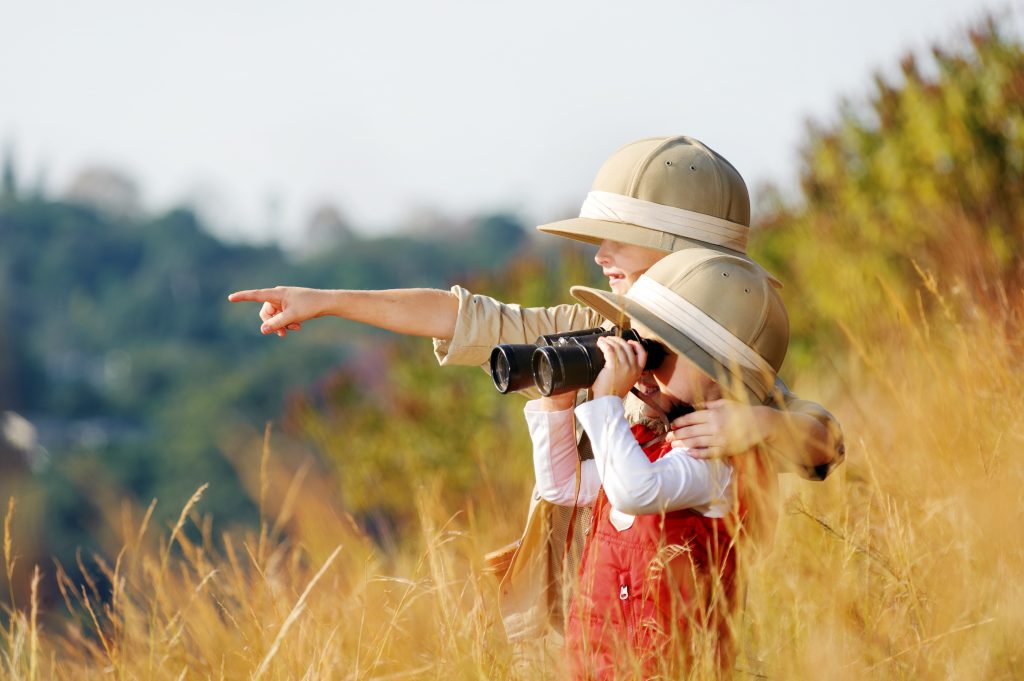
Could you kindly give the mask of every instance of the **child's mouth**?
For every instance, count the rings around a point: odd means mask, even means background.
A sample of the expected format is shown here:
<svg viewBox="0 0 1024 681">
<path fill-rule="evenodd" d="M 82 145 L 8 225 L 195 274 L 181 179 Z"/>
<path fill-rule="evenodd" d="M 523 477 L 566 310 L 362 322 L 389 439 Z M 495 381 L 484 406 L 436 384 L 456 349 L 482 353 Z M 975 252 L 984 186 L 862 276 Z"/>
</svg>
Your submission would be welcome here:
<svg viewBox="0 0 1024 681">
<path fill-rule="evenodd" d="M 605 271 L 604 273 L 608 280 L 611 287 L 625 280 L 625 275 L 623 274 L 611 271 Z"/>
<path fill-rule="evenodd" d="M 635 385 L 636 389 L 644 396 L 649 396 L 654 395 L 660 392 L 657 384 L 646 376 L 642 376 Z"/>
<path fill-rule="evenodd" d="M 643 376 L 632 388 L 632 392 L 649 406 L 664 414 L 669 422 L 683 415 L 696 411 L 695 407 L 690 403 L 679 401 L 658 389 L 657 384 Z"/>
</svg>

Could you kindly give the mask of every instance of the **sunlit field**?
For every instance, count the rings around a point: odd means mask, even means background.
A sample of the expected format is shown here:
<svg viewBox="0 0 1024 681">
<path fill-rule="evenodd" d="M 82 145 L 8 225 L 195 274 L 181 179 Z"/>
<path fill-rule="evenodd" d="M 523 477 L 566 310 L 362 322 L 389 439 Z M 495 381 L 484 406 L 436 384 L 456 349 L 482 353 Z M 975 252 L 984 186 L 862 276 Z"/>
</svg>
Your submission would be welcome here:
<svg viewBox="0 0 1024 681">
<path fill-rule="evenodd" d="M 795 336 L 783 374 L 800 396 L 823 403 L 839 418 L 846 438 L 847 460 L 823 483 L 783 475 L 779 522 L 771 552 L 749 564 L 745 603 L 732 620 L 739 651 L 732 676 L 738 679 L 1024 679 L 1024 288 L 1019 252 L 1024 242 L 1024 58 L 1019 44 L 995 35 L 991 25 L 966 39 L 963 56 L 936 55 L 931 77 L 906 62 L 900 84 L 878 83 L 863 114 L 847 112 L 833 128 L 808 131 L 799 201 L 778 203 L 762 223 L 752 252 L 781 278 Z M 0 618 L 1 677 L 13 679 L 562 679 L 556 658 L 524 662 L 506 641 L 497 608 L 497 582 L 485 569 L 484 554 L 517 538 L 525 521 L 532 475 L 521 397 L 496 395 L 483 371 L 437 367 L 425 341 L 396 341 L 372 355 L 388 379 L 363 392 L 357 373 L 341 371 L 323 384 L 316 398 L 298 396 L 265 432 L 242 432 L 222 446 L 261 513 L 259 529 L 220 529 L 203 505 L 220 490 L 201 487 L 170 525 L 150 521 L 153 508 L 115 500 L 105 510 L 109 553 L 66 564 L 15 562 L 21 546 L 33 538 L 18 535 L 19 499 L 4 511 L 3 555 L 7 582 L 20 569 L 30 586 Z M 542 263 L 515 263 L 500 280 L 474 282 L 478 287 L 530 303 L 564 301 L 567 286 L 591 275 L 584 262 L 553 272 Z M 690 678 L 719 678 L 714 671 L 698 663 Z M 45 601 L 43 584 L 57 584 Z"/>
<path fill-rule="evenodd" d="M 772 554 L 752 567 L 746 606 L 735 622 L 740 638 L 738 678 L 903 678 L 1012 679 L 1024 672 L 1024 586 L 1018 576 L 1024 572 L 1024 466 L 1021 459 L 1024 405 L 1020 339 L 1010 315 L 924 321 L 911 311 L 889 308 L 878 312 L 900 319 L 899 332 L 885 339 L 849 338 L 850 352 L 806 385 L 835 406 L 848 435 L 848 461 L 824 484 L 785 479 L 782 517 Z M 297 472 L 290 480 L 269 446 L 252 452 L 262 474 L 252 484 L 265 512 L 262 532 L 245 536 L 211 536 L 200 496 L 217 490 L 200 490 L 172 529 L 148 526 L 146 514 L 125 507 L 121 528 L 124 549 L 96 575 L 68 565 L 56 572 L 70 620 L 43 618 L 32 601 L 20 604 L 3 632 L 4 673 L 10 678 L 343 678 L 519 678 L 496 614 L 495 583 L 482 569 L 481 554 L 514 536 L 525 509 L 525 492 L 502 509 L 456 508 L 427 485 L 410 484 L 408 493 L 416 508 L 415 534 L 405 536 L 393 551 L 383 552 L 336 506 L 331 481 Z M 508 472 L 495 457 L 480 458 L 481 476 Z M 17 538 L 5 534 L 5 557 L 17 554 Z M 545 669 L 526 668 L 525 679 L 543 676 Z"/>
</svg>

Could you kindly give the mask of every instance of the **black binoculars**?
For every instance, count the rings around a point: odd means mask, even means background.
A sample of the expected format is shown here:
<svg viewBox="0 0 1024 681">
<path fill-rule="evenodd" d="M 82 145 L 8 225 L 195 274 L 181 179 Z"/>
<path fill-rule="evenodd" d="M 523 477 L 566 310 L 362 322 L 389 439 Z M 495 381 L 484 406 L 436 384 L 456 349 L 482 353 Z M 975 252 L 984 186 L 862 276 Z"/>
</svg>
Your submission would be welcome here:
<svg viewBox="0 0 1024 681">
<path fill-rule="evenodd" d="M 665 358 L 665 347 L 656 341 L 641 338 L 634 330 L 623 330 L 616 327 L 611 329 L 595 328 L 559 334 L 541 335 L 534 344 L 508 344 L 496 346 L 490 355 L 490 372 L 496 389 L 503 394 L 524 389 L 533 384 L 545 397 L 555 393 L 582 389 L 592 385 L 605 363 L 603 353 L 597 346 L 598 339 L 607 336 L 616 336 L 640 342 L 648 353 L 644 370 L 655 370 Z"/>
</svg>

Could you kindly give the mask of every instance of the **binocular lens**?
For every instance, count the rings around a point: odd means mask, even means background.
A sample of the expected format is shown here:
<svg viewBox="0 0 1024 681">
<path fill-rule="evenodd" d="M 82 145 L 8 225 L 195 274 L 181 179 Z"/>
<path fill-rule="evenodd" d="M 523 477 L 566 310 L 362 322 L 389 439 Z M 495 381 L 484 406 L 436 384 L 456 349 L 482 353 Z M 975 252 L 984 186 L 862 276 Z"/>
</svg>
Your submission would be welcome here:
<svg viewBox="0 0 1024 681">
<path fill-rule="evenodd" d="M 533 358 L 533 376 L 535 384 L 542 395 L 548 396 L 551 395 L 556 384 L 555 375 L 555 371 L 552 365 L 552 358 L 538 349 Z"/>
<path fill-rule="evenodd" d="M 511 374 L 507 357 L 500 353 L 492 364 L 494 368 L 493 371 L 493 380 L 499 391 L 503 394 L 508 393 L 508 385 Z"/>
<path fill-rule="evenodd" d="M 568 344 L 538 348 L 533 354 L 532 365 L 534 383 L 542 395 L 546 396 L 571 388 L 581 388 L 592 384 L 604 363 L 602 354 L 584 345 Z"/>
<path fill-rule="evenodd" d="M 531 344 L 508 344 L 495 347 L 492 351 L 490 359 L 490 368 L 492 379 L 497 390 L 502 394 L 523 389 L 532 385 L 532 377 L 527 369 L 536 346 Z"/>
</svg>

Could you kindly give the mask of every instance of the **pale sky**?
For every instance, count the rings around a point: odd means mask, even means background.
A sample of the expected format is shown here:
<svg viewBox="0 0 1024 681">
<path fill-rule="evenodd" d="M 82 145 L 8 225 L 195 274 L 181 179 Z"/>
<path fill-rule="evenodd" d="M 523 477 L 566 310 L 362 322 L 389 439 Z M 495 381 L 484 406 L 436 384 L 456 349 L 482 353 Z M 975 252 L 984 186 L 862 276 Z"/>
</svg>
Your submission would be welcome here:
<svg viewBox="0 0 1024 681">
<path fill-rule="evenodd" d="M 864 97 L 873 71 L 894 69 L 901 54 L 938 42 L 945 44 L 988 9 L 1015 7 L 1014 22 L 1019 25 L 1021 3 L 962 0 L 790 0 L 476 1 L 230 0 L 96 0 L 72 2 L 0 0 L 0 143 L 13 143 L 23 182 L 42 174 L 51 193 L 61 193 L 77 170 L 92 164 L 116 167 L 139 181 L 147 207 L 157 211 L 189 198 L 199 200 L 220 234 L 252 240 L 281 239 L 294 242 L 310 210 L 327 200 L 336 204 L 359 232 L 388 232 L 423 210 L 457 217 L 492 210 L 514 210 L 530 221 L 545 222 L 577 211 L 602 160 L 627 141 L 653 135 L 687 134 L 701 139 L 731 160 L 751 185 L 792 182 L 805 119 L 834 117 L 840 97 Z"/>
</svg>

